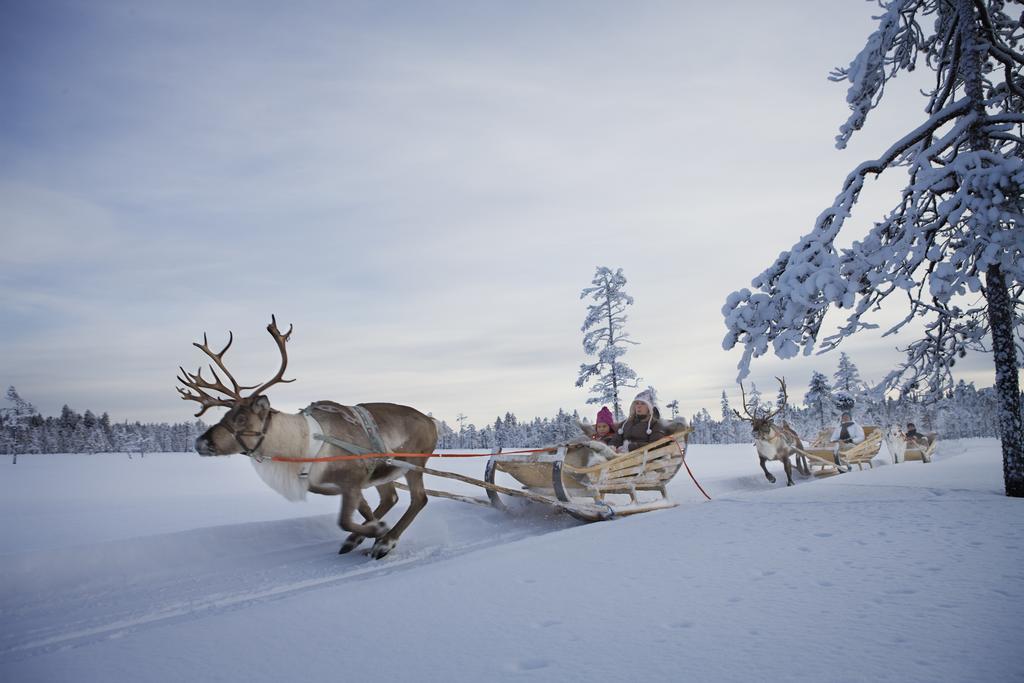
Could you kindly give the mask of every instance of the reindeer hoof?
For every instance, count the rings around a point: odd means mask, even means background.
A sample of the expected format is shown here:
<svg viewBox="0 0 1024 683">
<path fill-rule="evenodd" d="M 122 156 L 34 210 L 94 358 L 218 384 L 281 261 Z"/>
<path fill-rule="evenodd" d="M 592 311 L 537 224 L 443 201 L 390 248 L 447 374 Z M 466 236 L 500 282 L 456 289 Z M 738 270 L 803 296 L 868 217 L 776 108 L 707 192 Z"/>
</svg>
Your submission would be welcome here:
<svg viewBox="0 0 1024 683">
<path fill-rule="evenodd" d="M 792 486 L 796 484 L 791 480 L 787 482 L 787 486 Z"/>
<path fill-rule="evenodd" d="M 347 554 L 359 546 L 364 541 L 365 537 L 356 534 L 352 534 L 346 538 L 341 547 L 338 554 Z"/>
<path fill-rule="evenodd" d="M 397 543 L 397 539 L 392 539 L 378 538 L 369 554 L 372 559 L 380 559 L 384 557 L 394 548 Z"/>
<path fill-rule="evenodd" d="M 767 480 L 771 483 L 776 483 L 776 479 L 774 475 L 768 474 L 767 476 Z"/>
</svg>

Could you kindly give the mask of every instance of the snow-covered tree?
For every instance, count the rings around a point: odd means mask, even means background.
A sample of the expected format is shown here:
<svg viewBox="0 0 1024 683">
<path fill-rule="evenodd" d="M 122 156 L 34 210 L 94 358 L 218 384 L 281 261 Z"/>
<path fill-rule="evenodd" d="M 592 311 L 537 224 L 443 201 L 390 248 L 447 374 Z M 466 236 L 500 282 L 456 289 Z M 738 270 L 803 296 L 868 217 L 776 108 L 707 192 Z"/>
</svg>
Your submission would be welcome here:
<svg viewBox="0 0 1024 683">
<path fill-rule="evenodd" d="M 666 404 L 666 408 L 668 408 L 671 412 L 671 418 L 676 419 L 679 414 L 679 404 L 678 400 L 674 400 Z"/>
<path fill-rule="evenodd" d="M 878 28 L 848 67 L 834 70 L 832 80 L 850 82 L 847 100 L 852 112 L 836 140 L 841 149 L 880 101 L 886 85 L 900 72 L 923 64 L 935 73 L 934 87 L 925 93 L 927 119 L 874 160 L 864 162 L 848 175 L 833 205 L 820 214 L 813 229 L 752 282 L 755 292 L 745 289 L 730 294 L 723 311 L 729 331 L 723 343 L 726 350 L 741 343 L 740 379 L 748 374 L 751 359 L 766 353 L 771 343 L 777 356 L 788 358 L 818 345 L 825 314 L 834 306 L 850 312 L 843 326 L 820 342 L 822 350 L 834 349 L 845 337 L 874 325 L 864 318 L 893 292 L 909 297 L 909 312 L 888 333 L 894 333 L 916 319 L 926 327 L 924 337 L 908 347 L 906 363 L 886 379 L 890 386 L 926 384 L 936 396 L 951 385 L 950 367 L 970 349 L 984 349 L 989 336 L 996 368 L 1006 494 L 1024 497 L 1024 438 L 1018 377 L 1024 284 L 1024 231 L 1019 230 L 1024 206 L 1024 94 L 1021 9 L 1002 0 L 882 0 Z M 908 180 L 897 205 L 862 238 L 843 250 L 835 244 L 867 179 L 899 166 L 907 168 Z"/>
<path fill-rule="evenodd" d="M 745 406 L 747 410 L 751 415 L 766 414 L 769 412 L 762 398 L 762 393 L 757 387 L 756 383 L 752 383 L 750 391 L 746 393 L 746 402 Z"/>
<path fill-rule="evenodd" d="M 14 386 L 10 386 L 7 391 L 6 398 L 13 405 L 0 409 L 2 423 L 9 431 L 10 448 L 12 456 L 12 464 L 17 464 L 17 454 L 22 453 L 30 452 L 31 431 L 30 426 L 30 421 L 37 413 L 36 407 L 21 397 Z"/>
<path fill-rule="evenodd" d="M 855 397 L 866 389 L 866 385 L 861 378 L 857 367 L 845 352 L 841 352 L 836 372 L 833 377 L 834 381 L 833 389 L 846 391 Z"/>
<path fill-rule="evenodd" d="M 636 387 L 639 380 L 635 372 L 620 359 L 627 351 L 627 344 L 636 344 L 623 329 L 627 318 L 625 311 L 626 307 L 633 304 L 633 298 L 624 292 L 626 280 L 621 268 L 613 272 L 607 267 L 597 267 L 591 287 L 583 288 L 580 299 L 590 298 L 594 302 L 588 305 L 587 314 L 581 329 L 584 333 L 583 346 L 586 355 L 598 357 L 596 363 L 581 363 L 575 386 L 581 387 L 593 380 L 590 392 L 594 395 L 586 400 L 588 404 L 611 404 L 616 419 L 622 419 L 623 415 L 619 392 L 623 387 Z"/>
</svg>

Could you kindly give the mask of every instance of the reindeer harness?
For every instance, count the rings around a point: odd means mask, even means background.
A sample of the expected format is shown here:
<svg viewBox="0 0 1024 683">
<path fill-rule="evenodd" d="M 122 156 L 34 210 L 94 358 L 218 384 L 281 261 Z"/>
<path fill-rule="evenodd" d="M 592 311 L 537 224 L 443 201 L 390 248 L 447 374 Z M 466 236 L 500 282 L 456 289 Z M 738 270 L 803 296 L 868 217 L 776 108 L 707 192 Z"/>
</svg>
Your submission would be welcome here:
<svg viewBox="0 0 1024 683">
<path fill-rule="evenodd" d="M 379 428 L 371 413 L 363 405 L 344 406 L 331 402 L 314 402 L 300 412 L 306 419 L 308 430 L 308 442 L 305 458 L 314 458 L 318 456 L 325 443 L 338 447 L 353 455 L 373 453 L 390 453 L 390 449 L 384 441 Z M 323 413 L 340 415 L 347 421 L 358 425 L 369 442 L 370 448 L 327 434 L 321 423 L 331 416 Z M 313 463 L 304 463 L 298 475 L 302 479 L 308 478 Z M 379 463 L 372 459 L 363 461 L 371 471 L 376 468 Z M 317 419 L 315 413 L 321 413 L 321 420 Z"/>
<path fill-rule="evenodd" d="M 266 435 L 272 413 L 277 412 L 272 410 L 268 410 L 261 427 L 259 431 L 248 430 L 236 431 L 230 423 L 219 425 L 232 435 L 239 446 L 242 454 L 250 457 L 254 457 L 258 460 L 262 461 L 261 456 L 254 456 L 253 454 L 262 444 Z M 242 437 L 249 437 L 252 436 L 258 437 L 257 442 L 250 448 L 243 442 Z"/>
</svg>

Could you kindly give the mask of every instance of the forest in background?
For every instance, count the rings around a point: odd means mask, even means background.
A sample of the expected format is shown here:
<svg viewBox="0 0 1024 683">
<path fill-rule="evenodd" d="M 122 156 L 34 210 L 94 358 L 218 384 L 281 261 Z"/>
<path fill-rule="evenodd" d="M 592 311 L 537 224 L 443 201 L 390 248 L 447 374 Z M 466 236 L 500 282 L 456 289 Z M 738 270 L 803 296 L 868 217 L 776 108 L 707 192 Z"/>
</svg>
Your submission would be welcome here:
<svg viewBox="0 0 1024 683">
<path fill-rule="evenodd" d="M 925 400 L 910 394 L 896 398 L 883 396 L 861 379 L 856 366 L 846 354 L 841 354 L 836 372 L 829 378 L 815 371 L 800 405 L 795 404 L 795 396 L 788 396 L 779 415 L 805 437 L 811 437 L 824 427 L 834 424 L 841 410 L 850 409 L 861 424 L 901 427 L 912 420 L 922 432 L 935 432 L 941 438 L 998 437 L 998 401 L 993 388 L 976 389 L 972 383 L 959 382 L 955 388 L 938 400 Z M 14 387 L 7 389 L 7 405 L 0 409 L 0 453 L 14 455 L 24 453 L 191 452 L 196 438 L 208 428 L 202 420 L 173 423 L 147 423 L 112 420 L 108 414 L 85 410 L 83 414 L 65 405 L 59 416 L 42 416 L 31 403 L 22 398 Z M 578 411 L 559 410 L 553 417 L 522 419 L 510 412 L 479 428 L 460 414 L 454 425 L 442 420 L 438 448 L 447 449 L 538 447 L 566 442 L 581 435 L 578 422 L 582 419 Z M 718 411 L 701 410 L 688 418 L 694 430 L 689 441 L 701 444 L 740 443 L 751 441 L 749 424 L 735 414 L 734 409 L 743 415 L 778 409 L 784 401 L 781 389 L 768 396 L 762 389 L 750 384 L 743 394 L 730 396 L 723 390 Z M 677 417 L 675 400 L 661 406 L 663 418 Z M 746 396 L 746 412 L 741 397 Z"/>
</svg>

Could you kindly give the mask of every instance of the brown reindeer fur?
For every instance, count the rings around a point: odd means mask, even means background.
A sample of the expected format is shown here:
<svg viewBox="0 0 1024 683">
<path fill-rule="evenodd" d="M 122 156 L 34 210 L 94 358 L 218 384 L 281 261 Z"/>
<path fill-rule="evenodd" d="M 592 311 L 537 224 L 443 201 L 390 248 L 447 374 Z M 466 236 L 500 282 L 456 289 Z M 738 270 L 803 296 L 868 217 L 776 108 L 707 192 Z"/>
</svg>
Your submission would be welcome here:
<svg viewBox="0 0 1024 683">
<path fill-rule="evenodd" d="M 241 452 L 239 438 L 248 449 L 256 445 L 257 437 L 243 434 L 237 438 L 230 431 L 259 433 L 270 411 L 265 436 L 254 454 L 254 465 L 263 480 L 288 498 L 303 497 L 305 490 L 322 495 L 342 495 L 339 525 L 350 534 L 339 552 L 350 552 L 368 536 L 377 539 L 370 555 L 377 559 L 387 554 L 427 501 L 421 473 L 383 464 L 382 460 L 368 459 L 313 463 L 306 479 L 299 479 L 303 464 L 265 460 L 259 463 L 258 458 L 305 456 L 309 442 L 309 426 L 303 414 L 285 414 L 273 411 L 265 397 L 257 396 L 237 403 L 224 417 L 197 440 L 196 449 L 202 455 L 227 455 Z M 389 453 L 432 453 L 437 443 L 437 427 L 433 419 L 410 407 L 388 403 L 359 404 L 371 414 Z M 327 435 L 344 440 L 373 452 L 377 450 L 350 407 L 323 400 L 312 405 L 313 416 Z M 380 520 L 398 500 L 393 481 L 404 475 L 412 497 L 410 507 L 392 529 Z M 376 487 L 380 495 L 380 505 L 372 511 L 362 495 L 362 489 Z M 347 450 L 324 442 L 317 457 L 347 455 Z M 426 458 L 402 458 L 395 459 L 422 464 Z M 365 523 L 355 523 L 354 514 L 358 510 Z"/>
</svg>

